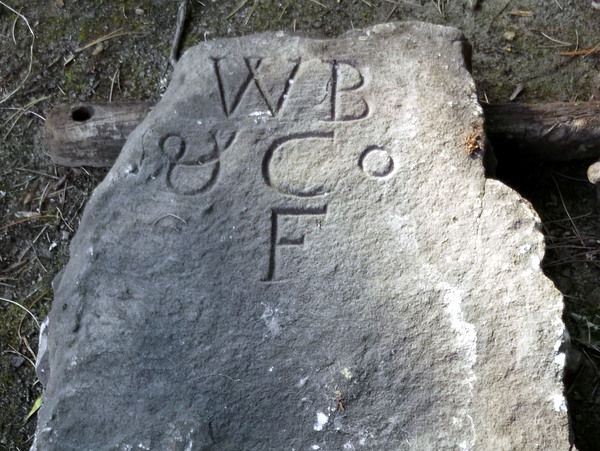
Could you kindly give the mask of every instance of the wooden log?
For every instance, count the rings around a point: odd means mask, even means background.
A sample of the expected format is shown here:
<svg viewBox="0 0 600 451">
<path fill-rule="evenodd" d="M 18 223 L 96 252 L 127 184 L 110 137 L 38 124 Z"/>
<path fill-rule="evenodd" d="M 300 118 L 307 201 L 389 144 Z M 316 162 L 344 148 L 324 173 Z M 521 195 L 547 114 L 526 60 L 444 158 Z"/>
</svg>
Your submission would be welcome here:
<svg viewBox="0 0 600 451">
<path fill-rule="evenodd" d="M 483 105 L 486 121 L 486 132 L 499 158 L 515 158 L 525 161 L 568 161 L 590 159 L 600 159 L 600 102 L 566 103 L 520 104 L 515 103 Z M 51 111 L 47 118 L 45 126 L 45 139 L 47 150 L 56 164 L 67 166 L 86 166 L 107 167 L 113 164 L 130 132 L 143 120 L 153 105 L 147 102 L 113 104 L 81 104 L 73 106 L 61 106 Z"/>
<path fill-rule="evenodd" d="M 151 102 L 91 104 L 66 105 L 55 108 L 47 115 L 44 130 L 45 147 L 55 164 L 73 167 L 81 166 L 110 167 L 114 163 L 130 133 L 141 123 L 153 106 Z"/>
<path fill-rule="evenodd" d="M 515 103 L 488 105 L 484 105 L 484 112 L 486 120 L 486 132 L 499 159 L 506 156 L 532 161 L 570 161 L 600 158 L 600 101 L 564 103 L 519 104 Z"/>
</svg>

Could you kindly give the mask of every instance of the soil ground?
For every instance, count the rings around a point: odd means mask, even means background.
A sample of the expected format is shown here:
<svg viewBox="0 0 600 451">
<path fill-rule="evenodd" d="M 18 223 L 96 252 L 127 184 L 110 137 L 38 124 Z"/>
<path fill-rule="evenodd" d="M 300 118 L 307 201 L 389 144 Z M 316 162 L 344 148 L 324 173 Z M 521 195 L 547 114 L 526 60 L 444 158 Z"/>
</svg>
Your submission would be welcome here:
<svg viewBox="0 0 600 451">
<path fill-rule="evenodd" d="M 30 448 L 36 417 L 24 420 L 42 391 L 33 370 L 39 325 L 52 303 L 51 281 L 68 259 L 68 245 L 88 196 L 105 174 L 106 170 L 56 167 L 44 151 L 42 136 L 44 117 L 53 106 L 65 103 L 147 100 L 158 101 L 172 73 L 168 63 L 179 1 L 139 0 L 109 0 L 90 2 L 71 0 L 0 0 L 0 449 L 19 450 Z M 589 100 L 595 95 L 599 62 L 597 26 L 600 13 L 584 0 L 534 0 L 245 0 L 189 0 L 182 48 L 203 40 L 278 29 L 332 37 L 347 30 L 393 20 L 420 20 L 459 27 L 473 44 L 473 71 L 481 102 L 536 102 Z M 576 445 L 580 450 L 600 449 L 600 328 L 600 211 L 595 188 L 586 180 L 585 171 L 590 161 L 547 165 L 515 159 L 501 161 L 498 175 L 532 202 L 543 222 L 547 246 L 543 269 L 565 296 L 565 321 L 570 331 L 572 351 L 565 384 Z M 585 54 L 575 53 L 583 49 L 593 49 Z"/>
</svg>

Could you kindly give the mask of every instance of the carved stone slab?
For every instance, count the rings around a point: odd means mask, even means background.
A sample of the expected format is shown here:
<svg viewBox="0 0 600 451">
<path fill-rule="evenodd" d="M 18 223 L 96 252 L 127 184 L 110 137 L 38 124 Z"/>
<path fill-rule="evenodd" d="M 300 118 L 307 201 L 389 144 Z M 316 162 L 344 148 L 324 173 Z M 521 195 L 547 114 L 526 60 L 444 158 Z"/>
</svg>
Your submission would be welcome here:
<svg viewBox="0 0 600 451">
<path fill-rule="evenodd" d="M 114 167 L 92 196 L 71 249 L 72 257 L 57 284 L 47 332 L 47 350 L 38 371 L 46 389 L 34 449 L 303 450 L 461 449 L 465 450 L 566 449 L 569 438 L 559 368 L 562 298 L 538 268 L 544 247 L 534 212 L 514 191 L 484 176 L 482 114 L 465 61 L 468 47 L 458 30 L 417 23 L 386 24 L 324 40 L 268 34 L 202 43 L 185 54 L 163 99 L 130 138 Z"/>
</svg>

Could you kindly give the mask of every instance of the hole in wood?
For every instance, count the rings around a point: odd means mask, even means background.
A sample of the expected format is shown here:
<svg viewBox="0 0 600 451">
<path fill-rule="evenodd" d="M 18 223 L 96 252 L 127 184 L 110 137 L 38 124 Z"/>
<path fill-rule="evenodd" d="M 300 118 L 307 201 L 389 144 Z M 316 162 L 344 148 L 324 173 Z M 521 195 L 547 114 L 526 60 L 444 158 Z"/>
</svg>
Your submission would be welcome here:
<svg viewBox="0 0 600 451">
<path fill-rule="evenodd" d="M 73 120 L 77 122 L 84 122 L 88 120 L 93 116 L 94 112 L 93 108 L 89 106 L 82 106 L 73 110 L 71 115 Z"/>
</svg>

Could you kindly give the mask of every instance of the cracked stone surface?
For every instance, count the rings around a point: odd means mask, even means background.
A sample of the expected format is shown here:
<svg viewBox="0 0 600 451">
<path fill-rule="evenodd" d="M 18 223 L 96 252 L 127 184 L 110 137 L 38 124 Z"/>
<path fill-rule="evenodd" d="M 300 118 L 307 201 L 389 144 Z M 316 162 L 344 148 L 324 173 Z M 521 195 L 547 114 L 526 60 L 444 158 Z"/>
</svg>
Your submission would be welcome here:
<svg viewBox="0 0 600 451">
<path fill-rule="evenodd" d="M 97 449 L 417 449 L 568 449 L 568 429 L 561 382 L 562 297 L 539 268 L 544 246 L 536 214 L 519 195 L 497 181 L 485 178 L 483 145 L 482 114 L 467 66 L 468 45 L 456 29 L 417 23 L 393 23 L 351 32 L 336 39 L 311 39 L 277 33 L 211 41 L 190 49 L 179 62 L 164 98 L 130 137 L 118 161 L 92 196 L 71 247 L 71 259 L 57 282 L 38 372 L 46 390 L 33 450 Z"/>
</svg>

